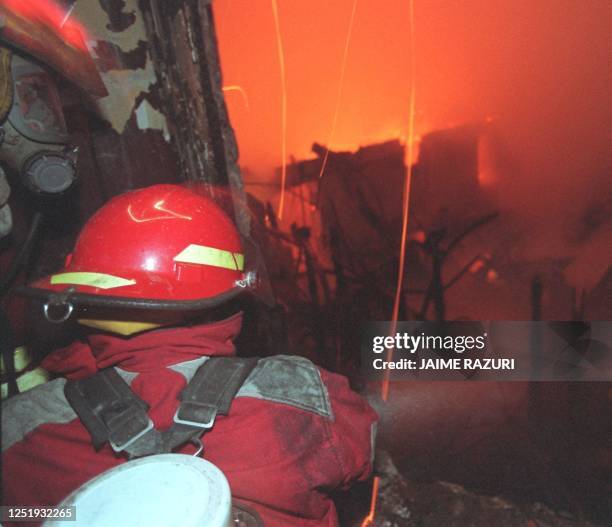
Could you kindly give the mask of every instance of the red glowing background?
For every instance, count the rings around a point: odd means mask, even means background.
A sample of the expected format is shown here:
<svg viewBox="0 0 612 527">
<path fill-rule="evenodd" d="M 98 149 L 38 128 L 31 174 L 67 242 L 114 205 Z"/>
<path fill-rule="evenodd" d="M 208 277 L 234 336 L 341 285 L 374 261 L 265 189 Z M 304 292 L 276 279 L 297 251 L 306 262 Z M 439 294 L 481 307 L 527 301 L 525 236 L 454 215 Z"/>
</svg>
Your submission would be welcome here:
<svg viewBox="0 0 612 527">
<path fill-rule="evenodd" d="M 464 0 L 415 0 L 416 125 L 418 134 L 449 125 L 492 117 L 500 118 L 514 147 L 529 159 L 529 151 L 586 149 L 590 157 L 607 153 L 611 107 L 607 95 L 610 84 L 612 3 L 593 0 L 578 2 L 567 0 Z M 357 1 L 354 24 L 348 51 L 345 76 L 332 148 L 351 148 L 371 142 L 407 135 L 409 87 L 409 3 L 403 0 Z M 280 164 L 281 126 L 281 85 L 271 0 L 216 0 L 214 6 L 225 86 L 240 86 L 245 92 L 226 91 L 226 99 L 240 145 L 242 165 L 262 171 Z M 279 2 L 279 19 L 285 55 L 287 96 L 287 153 L 298 158 L 308 157 L 312 141 L 327 143 L 337 100 L 338 84 L 350 16 L 355 0 L 310 0 L 306 2 Z M 566 170 L 574 172 L 589 168 L 589 163 L 576 154 Z"/>
<path fill-rule="evenodd" d="M 494 119 L 505 158 L 503 178 L 488 170 L 480 179 L 492 187 L 503 207 L 519 213 L 530 232 L 519 252 L 528 258 L 573 256 L 577 252 L 593 254 L 574 274 L 590 285 L 599 280 L 612 259 L 612 225 L 610 207 L 610 180 L 612 173 L 612 106 L 609 92 L 612 81 L 612 47 L 608 32 L 612 24 L 612 3 L 595 0 L 461 0 L 414 0 L 414 44 L 416 111 L 416 139 L 430 131 L 462 123 Z M 308 0 L 278 2 L 278 16 L 285 60 L 287 108 L 287 160 L 311 157 L 310 148 L 314 141 L 339 149 L 354 149 L 358 146 L 394 138 L 405 140 L 408 132 L 410 72 L 409 1 Z M 282 138 L 281 118 L 282 90 L 272 0 L 216 0 L 214 4 L 226 99 L 239 144 L 241 161 L 248 190 L 259 192 L 252 181 L 279 182 L 272 169 L 281 164 Z M 583 235 L 589 211 L 594 205 L 605 213 L 596 233 Z M 338 86 L 352 8 L 356 8 L 342 88 Z M 338 103 L 337 121 L 331 141 L 329 136 Z"/>
</svg>

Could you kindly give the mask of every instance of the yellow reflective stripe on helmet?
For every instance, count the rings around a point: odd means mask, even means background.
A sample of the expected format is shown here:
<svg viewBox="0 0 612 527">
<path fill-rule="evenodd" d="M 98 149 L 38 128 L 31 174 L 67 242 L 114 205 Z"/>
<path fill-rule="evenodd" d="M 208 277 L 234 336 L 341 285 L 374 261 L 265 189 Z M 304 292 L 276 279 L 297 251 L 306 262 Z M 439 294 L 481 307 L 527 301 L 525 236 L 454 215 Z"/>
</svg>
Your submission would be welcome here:
<svg viewBox="0 0 612 527">
<path fill-rule="evenodd" d="M 177 255 L 174 257 L 174 261 L 194 264 L 209 265 L 234 270 L 242 271 L 244 266 L 244 255 L 240 253 L 236 253 L 211 247 L 191 244 Z"/>
<path fill-rule="evenodd" d="M 50 283 L 53 285 L 61 284 L 82 285 L 94 287 L 102 289 L 109 289 L 136 284 L 136 281 L 123 278 L 107 274 L 91 272 L 68 272 L 51 276 Z"/>
</svg>

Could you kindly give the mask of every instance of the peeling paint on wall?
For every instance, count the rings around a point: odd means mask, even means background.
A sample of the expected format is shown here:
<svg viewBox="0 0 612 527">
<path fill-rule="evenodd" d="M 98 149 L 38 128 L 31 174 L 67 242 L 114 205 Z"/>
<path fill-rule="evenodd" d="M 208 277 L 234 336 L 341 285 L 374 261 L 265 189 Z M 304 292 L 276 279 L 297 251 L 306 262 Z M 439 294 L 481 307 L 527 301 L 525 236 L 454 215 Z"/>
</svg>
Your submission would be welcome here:
<svg viewBox="0 0 612 527">
<path fill-rule="evenodd" d="M 147 41 L 146 34 L 143 20 L 136 0 L 125 0 L 125 4 L 124 11 L 136 15 L 134 23 L 123 31 L 117 32 L 109 30 L 110 22 L 108 14 L 102 8 L 100 4 L 100 0 L 78 0 L 72 15 L 79 19 L 84 24 L 88 31 L 90 39 L 96 39 L 105 40 L 114 44 L 121 48 L 124 52 L 128 52 L 137 48 L 139 40 Z"/>
<path fill-rule="evenodd" d="M 111 70 L 101 74 L 110 95 L 97 101 L 101 116 L 110 122 L 113 128 L 121 134 L 132 114 L 137 97 L 143 92 L 147 92 L 150 86 L 155 83 L 156 79 L 153 66 L 151 61 L 148 59 L 145 69 L 127 70 Z"/>
<path fill-rule="evenodd" d="M 137 125 L 140 130 L 153 129 L 161 130 L 164 138 L 168 143 L 170 140 L 170 136 L 165 116 L 151 105 L 145 98 L 134 112 L 136 113 Z"/>
<path fill-rule="evenodd" d="M 100 0 L 78 0 L 73 15 L 81 21 L 88 31 L 88 44 L 94 59 L 105 60 L 105 67 L 101 69 L 101 75 L 109 93 L 108 96 L 97 101 L 101 117 L 107 120 L 116 131 L 122 133 L 134 110 L 136 100 L 140 94 L 148 92 L 150 88 L 157 80 L 152 62 L 147 52 L 145 67 L 129 69 L 121 61 L 121 55 L 137 51 L 147 39 L 146 32 L 141 13 L 137 6 L 137 0 L 125 0 L 123 10 L 127 14 L 133 15 L 134 22 L 122 31 L 113 31 L 109 28 L 115 27 L 106 12 L 101 6 Z M 118 50 L 116 64 L 107 65 L 108 57 L 98 57 L 95 50 L 102 48 L 100 42 L 106 43 Z M 166 124 L 160 125 L 160 116 L 165 124 L 165 117 L 149 105 L 151 109 L 159 114 L 150 120 L 156 125 L 149 127 L 163 130 L 165 139 L 168 133 Z M 108 49 L 109 45 L 103 46 Z"/>
</svg>

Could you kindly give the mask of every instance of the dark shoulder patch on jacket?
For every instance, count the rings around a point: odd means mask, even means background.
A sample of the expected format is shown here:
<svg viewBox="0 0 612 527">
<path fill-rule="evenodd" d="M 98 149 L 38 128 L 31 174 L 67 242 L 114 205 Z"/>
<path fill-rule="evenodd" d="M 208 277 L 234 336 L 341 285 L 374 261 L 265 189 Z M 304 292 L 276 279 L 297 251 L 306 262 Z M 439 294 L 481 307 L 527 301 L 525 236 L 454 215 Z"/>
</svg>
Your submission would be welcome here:
<svg viewBox="0 0 612 527">
<path fill-rule="evenodd" d="M 328 391 L 321 378 L 318 368 L 309 360 L 301 357 L 280 355 L 272 357 L 261 359 L 238 392 L 236 397 L 251 397 L 284 404 L 315 413 L 329 419 L 333 419 L 333 415 Z"/>
<path fill-rule="evenodd" d="M 6 450 L 21 440 L 28 434 L 41 425 L 49 423 L 67 423 L 77 418 L 76 414 L 65 398 L 64 391 L 65 379 L 56 379 L 35 387 L 28 391 L 5 400 L 2 404 L 2 451 Z"/>
</svg>

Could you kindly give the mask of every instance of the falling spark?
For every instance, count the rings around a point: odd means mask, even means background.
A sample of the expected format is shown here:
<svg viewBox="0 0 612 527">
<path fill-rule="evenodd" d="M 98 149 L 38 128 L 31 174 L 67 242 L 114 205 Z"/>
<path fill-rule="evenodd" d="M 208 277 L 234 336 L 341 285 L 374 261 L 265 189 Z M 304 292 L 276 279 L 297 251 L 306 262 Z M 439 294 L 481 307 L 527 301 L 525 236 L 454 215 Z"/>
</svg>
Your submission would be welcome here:
<svg viewBox="0 0 612 527">
<path fill-rule="evenodd" d="M 409 214 L 409 203 L 413 163 L 413 151 L 415 140 L 415 129 L 414 131 L 416 90 L 415 81 L 415 56 L 414 33 L 414 0 L 410 0 L 409 8 L 410 28 L 410 74 L 411 78 L 410 85 L 409 115 L 408 138 L 407 144 L 408 152 L 407 167 L 403 191 L 403 211 L 401 241 L 399 259 L 399 265 L 396 290 L 392 316 L 392 324 L 391 333 L 395 334 L 399 310 L 403 283 Z M 389 371 L 385 369 L 385 374 L 381 394 L 384 401 L 387 401 L 389 388 Z M 392 353 L 392 349 L 389 349 L 388 355 Z"/>
<path fill-rule="evenodd" d="M 239 92 L 242 98 L 246 108 L 250 113 L 250 106 L 248 96 L 245 90 L 239 85 L 228 85 L 230 86 L 226 86 L 222 87 L 222 91 L 225 92 L 229 92 L 234 91 Z"/>
<path fill-rule="evenodd" d="M 66 13 L 60 25 L 60 27 L 63 27 L 70 17 L 76 5 L 76 1 L 74 1 L 69 9 Z"/>
<path fill-rule="evenodd" d="M 282 39 L 280 29 L 277 0 L 272 0 L 272 8 L 274 19 L 276 37 L 279 63 L 281 80 L 281 100 L 282 104 L 281 119 L 282 136 L 281 151 L 282 160 L 281 161 L 281 186 L 280 199 L 278 213 L 278 218 L 282 220 L 284 205 L 284 200 L 286 181 L 286 170 L 287 172 L 286 155 L 287 127 L 287 96 L 284 55 Z"/>
<path fill-rule="evenodd" d="M 368 516 L 362 522 L 360 527 L 368 527 L 374 525 L 375 516 L 376 512 L 376 506 L 379 487 L 380 479 L 377 475 L 373 482 L 372 495 L 370 509 Z"/>
<path fill-rule="evenodd" d="M 319 174 L 319 178 L 322 178 L 327 164 L 331 145 L 335 132 L 339 111 L 340 103 L 341 103 L 348 52 L 351 39 L 353 26 L 357 5 L 357 0 L 353 0 L 352 9 L 349 22 L 342 59 L 338 89 L 335 108 L 329 135 L 326 144 L 326 150 Z"/>
<path fill-rule="evenodd" d="M 403 209 L 402 228 L 397 283 L 393 308 L 390 334 L 395 334 L 397 326 L 403 283 L 409 212 L 409 202 L 413 160 L 413 148 L 415 137 L 414 127 L 415 115 L 415 94 L 416 90 L 415 81 L 415 53 L 414 30 L 414 0 L 409 1 L 409 34 L 410 56 L 410 80 L 409 119 L 407 147 L 408 151 L 407 167 L 403 193 Z M 380 480 L 377 475 L 374 479 L 369 513 L 363 521 L 360 527 L 368 527 L 374 525 Z M 390 379 L 389 370 L 385 370 L 381 391 L 381 397 L 384 402 L 388 401 Z M 392 359 L 393 349 L 388 349 L 386 358 L 388 362 Z"/>
</svg>

